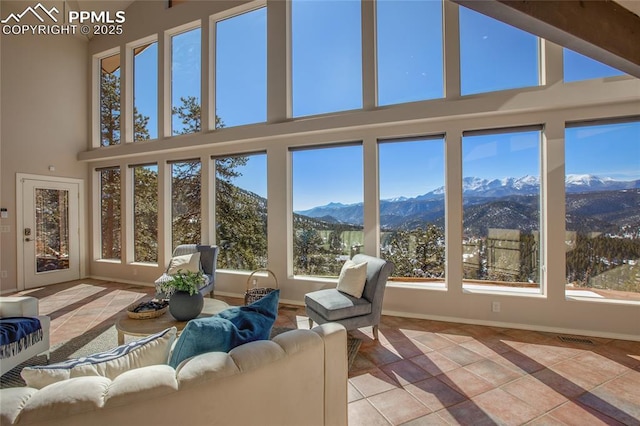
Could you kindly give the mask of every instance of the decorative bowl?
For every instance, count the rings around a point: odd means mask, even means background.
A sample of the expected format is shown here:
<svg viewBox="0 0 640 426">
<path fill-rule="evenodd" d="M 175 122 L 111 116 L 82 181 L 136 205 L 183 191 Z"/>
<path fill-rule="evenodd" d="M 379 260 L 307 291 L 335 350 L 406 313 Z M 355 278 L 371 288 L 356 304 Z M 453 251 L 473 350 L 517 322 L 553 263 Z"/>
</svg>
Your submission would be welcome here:
<svg viewBox="0 0 640 426">
<path fill-rule="evenodd" d="M 169 308 L 169 301 L 153 299 L 154 300 L 140 301 L 135 302 L 127 307 L 127 313 L 130 318 L 135 319 L 153 319 L 162 316 Z"/>
</svg>

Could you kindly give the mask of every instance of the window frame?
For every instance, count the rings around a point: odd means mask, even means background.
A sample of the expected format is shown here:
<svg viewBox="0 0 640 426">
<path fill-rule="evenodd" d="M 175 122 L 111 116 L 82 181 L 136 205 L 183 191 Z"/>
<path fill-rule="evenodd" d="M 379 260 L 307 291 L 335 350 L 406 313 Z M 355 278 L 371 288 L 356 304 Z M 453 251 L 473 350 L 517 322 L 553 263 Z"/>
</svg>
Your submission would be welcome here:
<svg viewBox="0 0 640 426">
<path fill-rule="evenodd" d="M 205 30 L 202 25 L 202 20 L 196 20 L 164 31 L 164 62 L 163 66 L 165 78 L 163 83 L 164 103 L 164 110 L 161 122 L 159 118 L 159 127 L 163 129 L 165 137 L 177 137 L 185 135 L 174 133 L 172 112 L 173 108 L 173 38 L 193 30 L 200 29 L 200 77 L 198 98 L 201 109 L 201 115 L 200 119 L 201 125 L 200 131 L 186 134 L 194 134 L 201 133 L 205 130 L 203 116 L 205 113 L 203 106 L 203 91 L 206 80 L 203 76 L 206 69 L 206 64 L 207 58 L 203 54 L 203 46 L 202 41 Z"/>
<path fill-rule="evenodd" d="M 537 195 L 538 199 L 538 242 L 539 246 L 537 256 L 539 282 L 535 292 L 527 290 L 527 287 L 521 287 L 506 285 L 498 285 L 494 288 L 473 288 L 468 286 L 470 280 L 464 278 L 464 271 L 461 276 L 461 283 L 462 291 L 467 294 L 498 294 L 523 297 L 544 298 L 548 297 L 546 268 L 547 226 L 548 214 L 545 207 L 546 192 L 545 187 L 546 178 L 545 174 L 546 168 L 544 149 L 546 139 L 544 123 L 538 124 L 520 125 L 496 128 L 472 129 L 462 131 L 460 164 L 461 182 L 464 177 L 464 136 L 471 136 L 495 135 L 504 134 L 514 134 L 526 132 L 539 132 L 537 161 L 538 165 L 539 187 Z M 461 231 L 464 226 L 464 194 L 460 204 L 462 216 Z M 459 260 L 462 267 L 464 259 L 462 256 Z M 519 287 L 525 290 L 514 290 Z M 465 238 L 462 232 L 461 237 Z"/>
<path fill-rule="evenodd" d="M 266 150 L 257 150 L 246 152 L 237 152 L 226 154 L 219 154 L 210 156 L 211 169 L 210 173 L 211 189 L 211 199 L 209 205 L 211 206 L 212 216 L 211 226 L 212 228 L 212 237 L 215 245 L 221 246 L 221 241 L 218 241 L 218 234 L 217 230 L 218 224 L 217 215 L 218 217 L 217 206 L 217 183 L 216 160 L 221 159 L 264 155 L 265 159 L 265 168 L 266 174 L 265 179 L 267 182 L 265 199 L 267 208 L 266 206 L 267 221 L 265 231 L 266 250 L 265 248 L 266 261 L 264 266 L 257 269 L 264 269 L 268 267 L 269 257 L 269 228 L 268 224 L 269 218 L 269 192 L 268 183 L 269 177 L 268 158 L 268 154 Z M 217 270 L 235 274 L 244 274 L 252 271 L 251 270 L 224 268 L 219 268 Z"/>
<path fill-rule="evenodd" d="M 126 242 L 127 246 L 127 263 L 139 265 L 144 265 L 157 266 L 162 254 L 160 234 L 161 232 L 161 224 L 159 223 L 161 211 L 164 207 L 160 202 L 166 203 L 166 197 L 159 196 L 165 192 L 161 183 L 161 179 L 166 179 L 165 172 L 166 168 L 159 162 L 144 162 L 142 163 L 128 164 L 127 169 L 127 180 L 130 185 L 124 185 L 125 188 L 129 187 L 129 190 L 125 189 L 127 202 L 127 220 L 125 225 L 127 230 L 131 230 L 127 234 Z M 157 181 L 156 194 L 156 213 L 157 217 L 156 240 L 158 245 L 156 253 L 156 261 L 140 261 L 136 259 L 135 242 L 136 233 L 135 226 L 136 221 L 135 210 L 136 191 L 135 170 L 139 168 L 151 167 L 156 166 Z"/>
<path fill-rule="evenodd" d="M 448 206 L 446 194 L 447 182 L 446 141 L 446 133 L 431 133 L 433 134 L 399 137 L 392 137 L 378 138 L 376 146 L 378 159 L 377 170 L 377 185 L 379 190 L 382 184 L 380 165 L 380 160 L 381 156 L 380 147 L 385 144 L 404 143 L 415 143 L 442 142 L 442 156 L 443 164 L 442 185 L 445 189 L 443 196 L 444 221 L 442 230 L 445 243 L 444 250 L 444 262 L 443 269 L 444 277 L 440 278 L 414 277 L 397 277 L 393 275 L 389 277 L 389 282 L 401 286 L 408 285 L 414 288 L 424 288 L 428 290 L 447 290 L 447 247 L 448 243 L 447 232 L 448 221 L 447 216 Z M 383 197 L 378 192 L 377 202 L 378 216 L 380 218 L 380 205 Z M 378 255 L 381 256 L 382 242 L 378 237 L 377 250 Z M 380 233 L 382 233 L 382 227 L 379 219 L 377 226 Z"/>
<path fill-rule="evenodd" d="M 363 140 L 349 140 L 351 141 L 336 142 L 295 146 L 291 145 L 287 147 L 287 180 L 289 183 L 287 190 L 288 197 L 287 218 L 287 234 L 286 238 L 287 244 L 287 275 L 291 280 L 315 281 L 331 283 L 335 283 L 338 277 L 325 277 L 314 275 L 310 275 L 294 274 L 295 253 L 294 234 L 295 229 L 294 220 L 294 177 L 293 173 L 294 169 L 294 156 L 295 152 L 311 151 L 321 149 L 325 149 L 355 147 L 361 147 L 361 155 L 360 159 L 362 166 L 362 197 L 363 213 L 365 210 L 365 156 L 365 145 Z M 364 235 L 366 229 L 363 223 L 363 249 L 366 251 Z"/>
<path fill-rule="evenodd" d="M 125 63 L 126 81 L 127 83 L 125 88 L 126 114 L 124 122 L 126 132 L 124 141 L 127 143 L 133 143 L 142 142 L 142 140 L 138 141 L 135 140 L 135 116 L 134 118 L 135 104 L 135 49 L 156 43 L 157 47 L 156 70 L 156 87 L 155 91 L 156 99 L 156 105 L 161 102 L 162 95 L 159 84 L 161 77 L 160 70 L 161 58 L 163 54 L 157 33 L 126 44 L 126 59 Z M 157 106 L 155 110 L 156 120 L 156 138 L 150 136 L 150 140 L 157 140 L 162 138 L 163 134 L 162 130 L 164 118 L 158 112 Z"/>
<path fill-rule="evenodd" d="M 99 167 L 94 169 L 95 184 L 96 192 L 98 199 L 94 217 L 95 223 L 100 223 L 101 227 L 95 227 L 95 237 L 96 244 L 94 245 L 95 259 L 100 261 L 121 263 L 125 242 L 123 239 L 124 235 L 123 228 L 123 177 L 123 169 L 118 165 L 113 166 Z M 102 213 L 103 191 L 102 178 L 102 171 L 116 170 L 119 172 L 120 186 L 118 193 L 119 197 L 119 220 L 120 224 L 118 232 L 119 232 L 120 258 L 107 258 L 103 257 L 103 253 L 104 235 L 102 227 L 102 222 L 103 218 Z"/>
<path fill-rule="evenodd" d="M 217 96 L 216 86 L 217 80 L 217 54 L 216 50 L 217 42 L 217 23 L 247 13 L 263 8 L 268 12 L 266 0 L 254 0 L 242 5 L 233 7 L 222 12 L 214 14 L 209 17 L 209 35 L 208 33 L 209 47 L 208 52 L 209 72 L 207 77 L 209 89 L 208 91 L 209 123 L 207 130 L 212 131 L 221 129 L 216 126 L 217 106 L 216 102 Z M 267 45 L 266 51 L 267 53 L 265 67 L 266 74 L 265 78 L 267 99 L 266 108 L 265 121 L 260 123 L 252 123 L 231 127 L 236 127 L 249 126 L 255 124 L 259 124 L 268 122 L 269 113 L 268 108 L 269 102 L 268 98 L 269 72 L 269 49 L 268 51 L 269 39 L 268 14 L 267 12 L 266 32 L 265 36 Z"/>
<path fill-rule="evenodd" d="M 92 148 L 108 148 L 102 146 L 102 127 L 101 112 L 102 90 L 101 78 L 102 74 L 102 60 L 116 55 L 120 55 L 120 69 L 121 73 L 120 78 L 120 117 L 122 117 L 122 113 L 124 104 L 123 99 L 122 72 L 123 54 L 119 46 L 94 55 L 92 61 L 92 118 L 91 122 L 92 128 Z M 122 118 L 120 120 L 120 139 L 118 144 L 109 146 L 116 146 L 124 144 L 123 133 L 123 121 Z"/>
</svg>

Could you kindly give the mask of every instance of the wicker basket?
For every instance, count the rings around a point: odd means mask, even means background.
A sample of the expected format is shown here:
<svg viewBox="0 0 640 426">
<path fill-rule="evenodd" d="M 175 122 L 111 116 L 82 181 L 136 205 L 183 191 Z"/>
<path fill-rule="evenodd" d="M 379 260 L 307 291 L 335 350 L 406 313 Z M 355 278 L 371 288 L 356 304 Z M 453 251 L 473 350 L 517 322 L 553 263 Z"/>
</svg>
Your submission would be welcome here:
<svg viewBox="0 0 640 426">
<path fill-rule="evenodd" d="M 278 288 L 278 283 L 277 279 L 275 275 L 271 270 L 267 269 L 259 269 L 252 272 L 249 276 L 247 280 L 247 288 L 244 299 L 246 305 L 248 305 L 259 300 Z M 260 286 L 258 284 L 258 276 L 254 277 L 254 275 L 263 272 L 267 272 L 267 277 L 270 275 L 275 283 L 275 288 Z M 253 281 L 255 281 L 256 286 L 253 286 Z"/>
<path fill-rule="evenodd" d="M 138 312 L 134 312 L 134 309 L 138 307 L 141 304 L 149 302 L 148 300 L 146 301 L 139 301 L 135 302 L 127 307 L 127 313 L 129 318 L 142 320 L 145 319 L 150 319 L 157 318 L 163 315 L 169 308 L 168 302 L 164 307 L 160 309 L 153 310 L 149 310 Z"/>
</svg>

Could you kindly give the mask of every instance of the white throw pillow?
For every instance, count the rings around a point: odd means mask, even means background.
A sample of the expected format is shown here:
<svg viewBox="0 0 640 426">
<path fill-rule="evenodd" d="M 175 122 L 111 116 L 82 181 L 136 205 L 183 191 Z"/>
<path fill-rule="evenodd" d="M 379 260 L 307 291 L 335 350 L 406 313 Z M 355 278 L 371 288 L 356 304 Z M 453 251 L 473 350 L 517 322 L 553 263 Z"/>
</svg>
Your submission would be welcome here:
<svg viewBox="0 0 640 426">
<path fill-rule="evenodd" d="M 190 254 L 173 257 L 170 262 L 167 274 L 172 275 L 177 274 L 179 270 L 192 272 L 196 273 L 200 271 L 200 252 Z"/>
<path fill-rule="evenodd" d="M 356 264 L 351 260 L 347 260 L 341 270 L 338 280 L 337 290 L 357 298 L 361 298 L 365 285 L 367 274 L 367 262 Z"/>
<path fill-rule="evenodd" d="M 177 331 L 174 326 L 163 331 L 118 347 L 108 351 L 76 359 L 71 359 L 60 363 L 41 366 L 26 367 L 20 372 L 28 387 L 40 389 L 50 384 L 76 377 L 87 376 L 103 376 L 112 380 L 124 372 L 137 368 L 153 365 L 167 364 L 171 347 L 176 338 Z"/>
</svg>

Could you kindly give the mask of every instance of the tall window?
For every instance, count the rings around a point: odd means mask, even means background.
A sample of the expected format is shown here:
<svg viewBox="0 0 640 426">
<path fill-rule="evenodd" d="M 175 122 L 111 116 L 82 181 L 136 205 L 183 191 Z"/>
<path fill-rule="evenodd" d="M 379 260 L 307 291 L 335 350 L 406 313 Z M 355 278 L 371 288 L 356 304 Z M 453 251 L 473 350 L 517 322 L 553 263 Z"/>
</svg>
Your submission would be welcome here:
<svg viewBox="0 0 640 426">
<path fill-rule="evenodd" d="M 640 300 L 640 223 L 638 214 L 640 203 L 640 121 L 613 124 L 579 125 L 568 127 L 565 134 L 566 206 L 566 254 L 567 294 L 609 299 Z"/>
<path fill-rule="evenodd" d="M 133 205 L 134 211 L 133 218 L 134 262 L 157 262 L 158 247 L 158 168 L 155 164 L 153 165 L 142 165 L 133 167 Z"/>
<path fill-rule="evenodd" d="M 337 277 L 345 260 L 362 251 L 363 247 L 363 160 L 362 146 L 360 144 L 327 148 L 292 150 L 293 189 L 293 269 L 295 275 L 307 275 Z"/>
<path fill-rule="evenodd" d="M 443 67 L 442 1 L 407 1 L 377 0 L 377 33 L 378 104 L 385 105 L 429 99 L 441 98 L 444 92 Z"/>
<path fill-rule="evenodd" d="M 138 141 L 157 138 L 158 120 L 157 112 L 158 106 L 158 67 L 157 42 L 152 42 L 133 49 L 134 57 L 134 80 L 133 84 L 134 90 L 133 128 L 134 141 Z"/>
<path fill-rule="evenodd" d="M 462 154 L 463 158 L 463 269 L 466 288 L 490 288 L 494 286 L 530 287 L 539 289 L 540 277 L 539 263 L 540 256 L 539 243 L 540 221 L 540 148 L 541 132 L 537 130 L 525 131 L 506 131 L 502 133 L 470 133 L 463 136 Z"/>
<path fill-rule="evenodd" d="M 181 244 L 201 244 L 201 164 L 199 160 L 172 162 L 171 167 L 172 237 L 172 250 Z"/>
<path fill-rule="evenodd" d="M 220 249 L 217 266 L 221 269 L 244 270 L 250 271 L 267 266 L 267 186 L 266 153 L 239 156 L 221 157 L 215 159 L 215 184 L 216 196 L 215 200 L 216 234 L 216 242 Z"/>
<path fill-rule="evenodd" d="M 100 181 L 101 207 L 100 211 L 101 231 L 101 258 L 106 259 L 121 260 L 121 172 L 119 167 L 114 167 L 100 170 Z"/>
<path fill-rule="evenodd" d="M 172 116 L 172 134 L 175 135 L 199 132 L 201 128 L 201 104 L 200 100 L 201 82 L 201 28 L 196 28 L 171 37 L 171 94 Z"/>
<path fill-rule="evenodd" d="M 566 48 L 564 48 L 563 51 L 564 73 L 564 81 L 567 82 L 623 75 L 624 73 L 616 69 L 583 55 Z"/>
<path fill-rule="evenodd" d="M 356 1 L 292 0 L 292 50 L 293 116 L 296 117 L 362 108 L 361 3 Z"/>
<path fill-rule="evenodd" d="M 266 6 L 259 9 L 216 22 L 216 127 L 227 127 L 262 122 L 266 121 L 267 90 L 266 85 Z"/>
<path fill-rule="evenodd" d="M 404 280 L 411 280 L 416 277 L 421 281 L 435 279 L 441 281 L 445 278 L 445 239 L 444 226 L 445 222 L 444 181 L 444 140 L 440 138 L 426 138 L 406 141 L 390 141 L 379 144 L 380 207 L 380 251 L 381 257 L 390 260 L 395 264 L 394 278 Z"/>
<path fill-rule="evenodd" d="M 460 23 L 461 77 L 461 91 L 463 95 L 532 86 L 537 86 L 539 82 L 539 39 L 532 35 L 507 24 L 460 6 L 459 19 Z"/>
<path fill-rule="evenodd" d="M 116 145 L 120 144 L 120 120 L 121 104 L 120 81 L 120 54 L 119 54 L 100 59 L 100 146 L 107 146 Z"/>
</svg>

